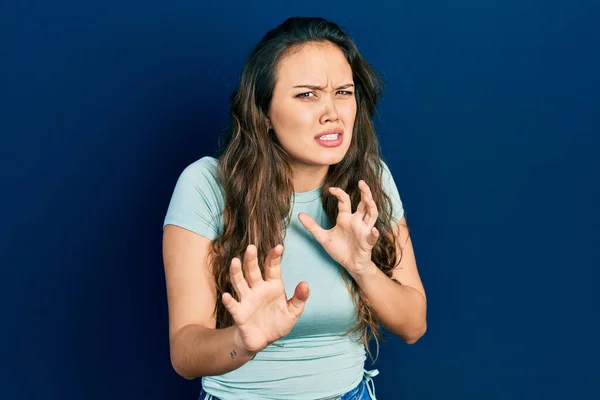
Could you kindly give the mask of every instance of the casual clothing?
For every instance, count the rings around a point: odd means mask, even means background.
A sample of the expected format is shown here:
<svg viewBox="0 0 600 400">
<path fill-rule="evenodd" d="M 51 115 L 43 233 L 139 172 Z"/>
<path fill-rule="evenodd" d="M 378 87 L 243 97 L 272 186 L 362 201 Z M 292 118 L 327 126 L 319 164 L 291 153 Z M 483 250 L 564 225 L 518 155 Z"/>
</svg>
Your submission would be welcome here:
<svg viewBox="0 0 600 400">
<path fill-rule="evenodd" d="M 325 229 L 333 227 L 321 205 L 320 188 L 305 192 L 292 194 L 292 219 L 286 230 L 281 266 L 283 281 L 287 294 L 291 295 L 299 281 L 308 281 L 311 293 L 304 312 L 290 333 L 258 353 L 256 357 L 237 369 L 219 376 L 202 377 L 203 390 L 215 398 L 226 400 L 257 400 L 261 399 L 282 400 L 309 400 L 335 398 L 345 394 L 360 386 L 367 376 L 369 383 L 373 373 L 363 370 L 366 357 L 365 349 L 359 334 L 349 336 L 345 334 L 355 323 L 353 300 L 342 279 L 342 269 L 302 225 L 297 217 L 300 212 L 305 212 Z M 225 202 L 223 189 L 217 178 L 217 160 L 212 157 L 204 157 L 187 166 L 181 174 L 176 184 L 163 225 L 174 224 L 213 240 L 222 229 L 222 213 Z M 403 217 L 403 207 L 395 184 L 387 165 L 382 161 L 384 167 L 383 186 L 393 202 L 393 224 Z M 340 397 L 345 400 L 353 397 Z"/>
<path fill-rule="evenodd" d="M 329 398 L 326 400 L 370 400 L 375 399 L 375 390 L 372 378 L 378 374 L 377 369 L 372 371 L 365 371 L 365 376 L 363 380 L 354 388 L 346 393 L 339 396 Z M 207 393 L 202 389 L 200 393 L 199 400 L 222 400 Z"/>
</svg>

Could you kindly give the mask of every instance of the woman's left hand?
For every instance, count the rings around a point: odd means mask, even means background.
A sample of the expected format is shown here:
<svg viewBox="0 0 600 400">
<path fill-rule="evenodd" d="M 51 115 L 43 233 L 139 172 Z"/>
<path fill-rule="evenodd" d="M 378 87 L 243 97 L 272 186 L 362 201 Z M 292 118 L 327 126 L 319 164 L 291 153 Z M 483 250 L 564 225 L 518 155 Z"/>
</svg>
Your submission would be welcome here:
<svg viewBox="0 0 600 400">
<path fill-rule="evenodd" d="M 361 200 L 355 212 L 352 213 L 350 197 L 343 189 L 334 187 L 329 188 L 330 193 L 336 196 L 338 200 L 338 214 L 335 226 L 328 230 L 323 229 L 312 217 L 305 213 L 300 213 L 298 217 L 303 226 L 310 232 L 332 258 L 339 263 L 354 277 L 368 272 L 372 267 L 371 252 L 379 237 L 379 232 L 374 226 L 378 216 L 378 211 L 369 187 L 364 181 L 360 180 L 358 184 L 361 194 Z"/>
</svg>

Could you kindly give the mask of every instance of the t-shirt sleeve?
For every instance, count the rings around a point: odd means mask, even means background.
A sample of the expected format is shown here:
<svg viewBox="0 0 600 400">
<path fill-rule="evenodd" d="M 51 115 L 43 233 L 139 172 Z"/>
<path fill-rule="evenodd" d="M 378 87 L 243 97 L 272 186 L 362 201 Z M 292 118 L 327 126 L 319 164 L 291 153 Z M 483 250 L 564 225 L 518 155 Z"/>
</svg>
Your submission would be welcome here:
<svg viewBox="0 0 600 400">
<path fill-rule="evenodd" d="M 163 224 L 163 228 L 169 224 L 176 225 L 199 234 L 211 240 L 215 239 L 221 229 L 222 223 L 222 213 L 224 206 L 224 200 L 222 188 L 217 179 L 217 161 L 211 157 L 204 157 L 186 167 L 180 175 L 176 183 Z"/>
<path fill-rule="evenodd" d="M 382 160 L 383 171 L 382 180 L 384 190 L 390 198 L 392 202 L 392 226 L 396 225 L 404 215 L 404 211 L 403 204 L 401 200 L 400 195 L 390 170 L 386 163 Z"/>
</svg>

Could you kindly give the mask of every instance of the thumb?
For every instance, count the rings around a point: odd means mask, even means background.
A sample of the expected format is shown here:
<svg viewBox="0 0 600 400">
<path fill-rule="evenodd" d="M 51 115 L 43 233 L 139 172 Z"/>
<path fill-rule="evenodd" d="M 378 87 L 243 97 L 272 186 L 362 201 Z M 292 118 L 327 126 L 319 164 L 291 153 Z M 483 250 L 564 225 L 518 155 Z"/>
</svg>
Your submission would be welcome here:
<svg viewBox="0 0 600 400">
<path fill-rule="evenodd" d="M 306 302 L 309 296 L 310 292 L 307 282 L 300 282 L 296 287 L 293 296 L 287 302 L 288 311 L 290 312 L 298 318 L 304 310 Z"/>
<path fill-rule="evenodd" d="M 299 213 L 298 218 L 303 226 L 314 236 L 318 243 L 322 245 L 326 242 L 326 232 L 312 217 L 305 213 Z"/>
</svg>

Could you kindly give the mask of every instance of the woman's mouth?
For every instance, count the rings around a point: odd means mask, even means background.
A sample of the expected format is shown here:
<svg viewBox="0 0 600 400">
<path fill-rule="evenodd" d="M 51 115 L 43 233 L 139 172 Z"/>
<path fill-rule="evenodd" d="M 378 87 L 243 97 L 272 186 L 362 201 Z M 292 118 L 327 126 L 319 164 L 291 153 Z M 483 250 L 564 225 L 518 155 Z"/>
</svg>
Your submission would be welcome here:
<svg viewBox="0 0 600 400">
<path fill-rule="evenodd" d="M 328 147 L 336 147 L 342 144 L 343 140 L 343 134 L 338 132 L 334 132 L 336 133 L 328 133 L 318 136 L 315 137 L 315 139 L 321 146 Z"/>
</svg>

